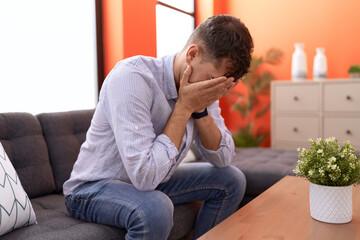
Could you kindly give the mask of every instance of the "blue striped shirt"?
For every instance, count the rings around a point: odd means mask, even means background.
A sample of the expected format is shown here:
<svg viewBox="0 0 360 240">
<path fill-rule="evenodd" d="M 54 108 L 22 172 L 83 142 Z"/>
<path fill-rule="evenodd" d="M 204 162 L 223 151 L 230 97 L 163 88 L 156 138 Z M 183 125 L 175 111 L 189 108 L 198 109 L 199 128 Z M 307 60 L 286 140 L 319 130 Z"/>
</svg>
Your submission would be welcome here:
<svg viewBox="0 0 360 240">
<path fill-rule="evenodd" d="M 234 143 L 230 133 L 225 126 L 224 121 L 220 114 L 220 110 L 218 100 L 209 107 L 208 111 L 214 120 L 220 131 L 222 138 L 219 149 L 215 151 L 205 149 L 202 145 L 193 118 L 188 119 L 185 132 L 179 151 L 166 135 L 162 134 L 164 128 L 173 110 L 178 97 L 174 79 L 173 66 L 175 55 L 170 55 L 159 59 L 141 56 L 132 57 L 119 62 L 109 74 L 103 84 L 97 106 L 84 142 L 81 147 L 77 160 L 74 165 L 70 178 L 65 182 L 63 187 L 64 195 L 69 195 L 76 187 L 85 182 L 106 179 L 115 179 L 132 184 L 138 189 L 144 191 L 154 190 L 159 184 L 168 180 L 189 150 L 193 140 L 205 159 L 216 167 L 223 167 L 229 164 L 234 154 Z"/>
</svg>

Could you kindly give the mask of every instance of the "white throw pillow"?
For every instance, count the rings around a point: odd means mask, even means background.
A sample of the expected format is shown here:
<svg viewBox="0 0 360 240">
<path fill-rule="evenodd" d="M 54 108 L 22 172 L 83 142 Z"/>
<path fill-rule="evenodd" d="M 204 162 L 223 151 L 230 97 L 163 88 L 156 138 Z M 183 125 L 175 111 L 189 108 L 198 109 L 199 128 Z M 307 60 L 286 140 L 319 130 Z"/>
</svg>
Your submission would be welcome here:
<svg viewBox="0 0 360 240">
<path fill-rule="evenodd" d="M 30 225 L 36 222 L 36 217 L 30 201 L 26 193 L 23 188 L 16 172 L 1 143 L 0 144 L 0 236 L 15 229 Z"/>
</svg>

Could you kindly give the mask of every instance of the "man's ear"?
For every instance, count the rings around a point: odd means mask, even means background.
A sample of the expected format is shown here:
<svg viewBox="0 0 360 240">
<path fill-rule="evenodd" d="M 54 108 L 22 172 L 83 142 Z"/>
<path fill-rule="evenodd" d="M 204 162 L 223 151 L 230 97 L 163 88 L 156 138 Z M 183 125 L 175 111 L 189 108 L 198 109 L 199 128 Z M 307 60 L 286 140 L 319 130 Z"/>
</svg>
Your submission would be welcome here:
<svg viewBox="0 0 360 240">
<path fill-rule="evenodd" d="M 198 60 L 200 55 L 200 50 L 199 46 L 195 44 L 192 44 L 187 48 L 186 53 L 186 63 L 189 64 L 193 61 Z"/>
</svg>

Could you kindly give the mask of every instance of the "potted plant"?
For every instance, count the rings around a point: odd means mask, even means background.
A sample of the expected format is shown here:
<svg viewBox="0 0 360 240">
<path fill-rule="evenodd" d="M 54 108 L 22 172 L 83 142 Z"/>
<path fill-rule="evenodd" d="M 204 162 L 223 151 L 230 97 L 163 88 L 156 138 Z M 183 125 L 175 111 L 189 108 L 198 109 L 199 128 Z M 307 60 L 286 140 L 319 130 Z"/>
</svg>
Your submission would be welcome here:
<svg viewBox="0 0 360 240">
<path fill-rule="evenodd" d="M 296 175 L 306 177 L 310 182 L 310 212 L 312 217 L 320 221 L 331 223 L 343 223 L 350 222 L 352 218 L 352 185 L 356 184 L 360 178 L 360 157 L 355 155 L 355 150 L 351 145 L 349 141 L 345 142 L 343 146 L 339 146 L 337 138 L 332 137 L 324 140 L 320 138 L 315 141 L 309 138 L 309 141 L 312 147 L 308 150 L 304 148 L 298 150 L 300 159 L 296 168 L 293 170 Z"/>
<path fill-rule="evenodd" d="M 232 110 L 238 111 L 242 117 L 243 123 L 237 132 L 233 132 L 232 135 L 236 146 L 241 147 L 256 147 L 260 145 L 269 134 L 269 132 L 264 131 L 261 127 L 254 131 L 254 121 L 262 116 L 270 110 L 270 103 L 267 104 L 260 109 L 261 103 L 260 97 L 269 96 L 270 82 L 274 79 L 274 75 L 265 69 L 264 70 L 264 65 L 275 65 L 280 64 L 284 53 L 280 49 L 272 48 L 265 53 L 265 56 L 253 56 L 250 65 L 249 72 L 242 80 L 240 84 L 245 88 L 246 92 L 245 94 L 233 90 L 230 94 L 236 97 L 236 99 L 228 98 L 229 103 L 232 105 Z"/>
<path fill-rule="evenodd" d="M 357 65 L 353 65 L 349 68 L 348 72 L 350 76 L 350 78 L 360 78 L 360 65 L 356 64 Z"/>
</svg>

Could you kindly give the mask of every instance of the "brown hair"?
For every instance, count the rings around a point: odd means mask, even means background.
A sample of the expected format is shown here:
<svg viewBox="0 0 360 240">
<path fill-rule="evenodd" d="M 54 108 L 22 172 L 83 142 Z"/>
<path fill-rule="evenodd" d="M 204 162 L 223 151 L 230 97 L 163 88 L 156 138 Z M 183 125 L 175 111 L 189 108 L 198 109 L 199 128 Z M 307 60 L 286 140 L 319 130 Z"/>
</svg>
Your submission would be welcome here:
<svg viewBox="0 0 360 240">
<path fill-rule="evenodd" d="M 251 55 L 254 47 L 252 38 L 246 26 L 238 19 L 232 16 L 226 15 L 217 15 L 209 18 L 198 26 L 191 35 L 186 45 L 186 47 L 193 43 L 197 43 L 203 51 L 205 60 L 214 61 L 216 66 L 223 58 L 227 58 L 231 61 L 233 68 L 231 76 L 237 79 L 245 75 L 249 70 L 251 59 Z"/>
</svg>

